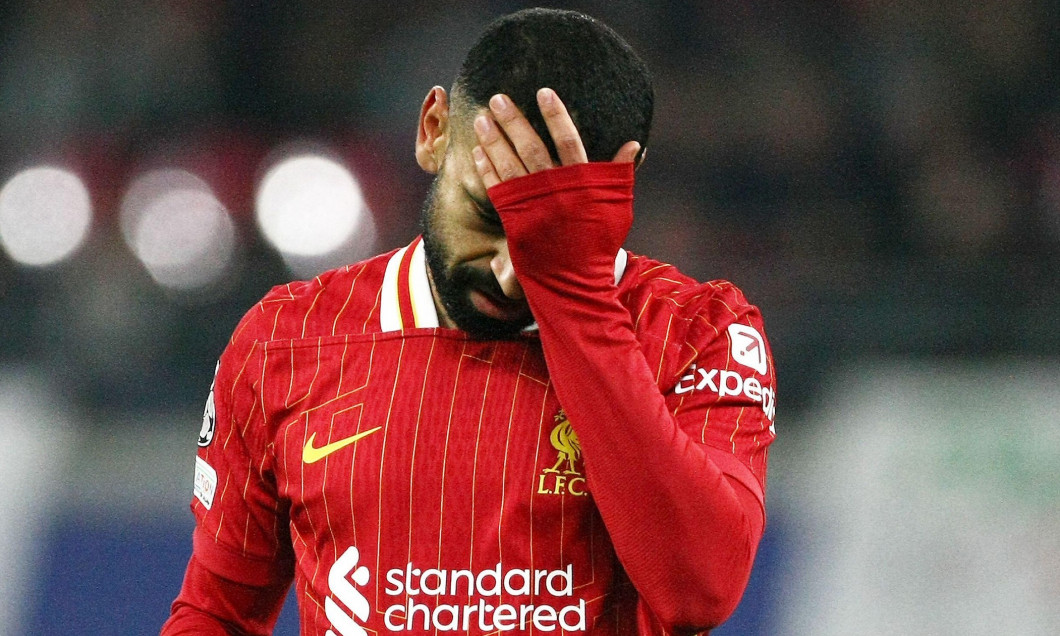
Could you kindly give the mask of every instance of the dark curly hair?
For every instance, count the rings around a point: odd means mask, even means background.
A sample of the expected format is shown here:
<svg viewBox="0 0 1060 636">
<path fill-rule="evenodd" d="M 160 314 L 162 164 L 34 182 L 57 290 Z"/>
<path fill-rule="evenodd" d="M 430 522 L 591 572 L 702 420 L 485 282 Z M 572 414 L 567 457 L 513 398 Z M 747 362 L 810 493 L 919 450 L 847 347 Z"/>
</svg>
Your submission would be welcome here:
<svg viewBox="0 0 1060 636">
<path fill-rule="evenodd" d="M 554 89 L 569 111 L 580 133 L 590 161 L 609 161 L 625 141 L 636 140 L 646 149 L 652 119 L 654 96 L 651 78 L 645 63 L 621 37 L 610 28 L 592 17 L 573 11 L 534 8 L 521 11 L 499 18 L 489 25 L 468 53 L 453 86 L 452 93 L 459 117 L 466 117 L 488 104 L 489 98 L 498 93 L 507 94 L 528 118 L 555 158 L 556 150 L 537 106 L 536 93 L 541 86 Z"/>
</svg>

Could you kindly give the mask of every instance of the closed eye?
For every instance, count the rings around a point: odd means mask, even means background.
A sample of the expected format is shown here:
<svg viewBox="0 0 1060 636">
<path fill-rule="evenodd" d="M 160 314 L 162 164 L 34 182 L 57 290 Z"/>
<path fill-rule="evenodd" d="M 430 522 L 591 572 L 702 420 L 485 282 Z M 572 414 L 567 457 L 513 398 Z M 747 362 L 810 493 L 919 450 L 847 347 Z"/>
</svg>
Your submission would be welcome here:
<svg viewBox="0 0 1060 636">
<path fill-rule="evenodd" d="M 489 228 L 503 233 L 503 225 L 498 213 L 492 204 L 488 199 L 484 200 L 474 197 L 465 189 L 468 197 L 474 204 L 476 214 L 481 221 Z"/>
<path fill-rule="evenodd" d="M 487 207 L 479 207 L 478 214 L 481 219 L 489 226 L 503 229 L 502 221 L 496 211 L 491 205 Z"/>
</svg>

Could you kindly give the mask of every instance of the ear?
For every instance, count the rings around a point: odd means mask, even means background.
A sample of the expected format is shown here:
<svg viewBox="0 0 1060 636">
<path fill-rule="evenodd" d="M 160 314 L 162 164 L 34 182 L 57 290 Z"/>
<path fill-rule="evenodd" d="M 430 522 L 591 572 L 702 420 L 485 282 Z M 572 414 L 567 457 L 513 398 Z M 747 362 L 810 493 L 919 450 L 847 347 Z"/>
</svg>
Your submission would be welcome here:
<svg viewBox="0 0 1060 636">
<path fill-rule="evenodd" d="M 418 124 L 415 149 L 416 160 L 422 169 L 434 175 L 440 167 L 450 139 L 449 114 L 449 105 L 446 90 L 439 86 L 435 86 L 428 93 L 421 107 Z"/>
</svg>

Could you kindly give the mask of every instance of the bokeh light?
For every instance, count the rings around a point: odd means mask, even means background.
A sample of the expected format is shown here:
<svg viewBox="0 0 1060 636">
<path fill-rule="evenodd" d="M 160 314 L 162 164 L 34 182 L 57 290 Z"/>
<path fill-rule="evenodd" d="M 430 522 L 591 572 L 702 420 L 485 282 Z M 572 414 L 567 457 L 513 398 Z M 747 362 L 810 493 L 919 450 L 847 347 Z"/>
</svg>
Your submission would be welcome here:
<svg viewBox="0 0 1060 636">
<path fill-rule="evenodd" d="M 25 265 L 46 266 L 65 260 L 79 248 L 88 234 L 92 218 L 92 206 L 88 191 L 78 176 L 61 168 L 49 166 L 38 166 L 22 171 L 10 179 L 0 190 L 0 243 L 12 259 Z"/>
<path fill-rule="evenodd" d="M 258 224 L 267 240 L 286 257 L 290 256 L 296 260 L 311 259 L 342 250 L 362 228 L 368 215 L 360 183 L 346 167 L 327 157 L 316 155 L 301 155 L 283 159 L 269 169 L 262 180 L 258 190 L 256 203 Z"/>
<path fill-rule="evenodd" d="M 146 173 L 133 182 L 123 200 L 121 210 L 121 229 L 126 242 L 154 280 L 165 287 L 179 291 L 190 291 L 214 284 L 229 270 L 235 246 L 235 227 L 229 213 L 202 179 L 184 170 L 164 169 Z"/>
</svg>

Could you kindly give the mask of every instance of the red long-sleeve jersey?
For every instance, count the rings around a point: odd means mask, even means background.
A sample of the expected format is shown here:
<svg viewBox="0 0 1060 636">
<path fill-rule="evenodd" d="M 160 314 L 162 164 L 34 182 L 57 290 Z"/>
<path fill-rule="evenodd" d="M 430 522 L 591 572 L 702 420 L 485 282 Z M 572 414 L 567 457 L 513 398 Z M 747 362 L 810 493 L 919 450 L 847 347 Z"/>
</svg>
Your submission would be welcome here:
<svg viewBox="0 0 1060 636">
<path fill-rule="evenodd" d="M 303 634 L 428 633 L 558 633 L 638 634 L 704 630 L 729 615 L 743 591 L 762 528 L 767 449 L 774 437 L 775 375 L 759 312 L 728 282 L 697 283 L 667 265 L 619 249 L 629 222 L 613 215 L 631 206 L 632 168 L 591 164 L 505 183 L 489 192 L 504 222 L 512 259 L 540 329 L 508 341 L 479 341 L 438 325 L 419 238 L 406 248 L 271 291 L 241 322 L 221 358 L 199 441 L 192 506 L 197 522 L 189 572 L 163 633 L 268 633 L 288 583 L 294 579 Z M 541 223 L 573 205 L 582 220 L 553 232 Z"/>
</svg>

